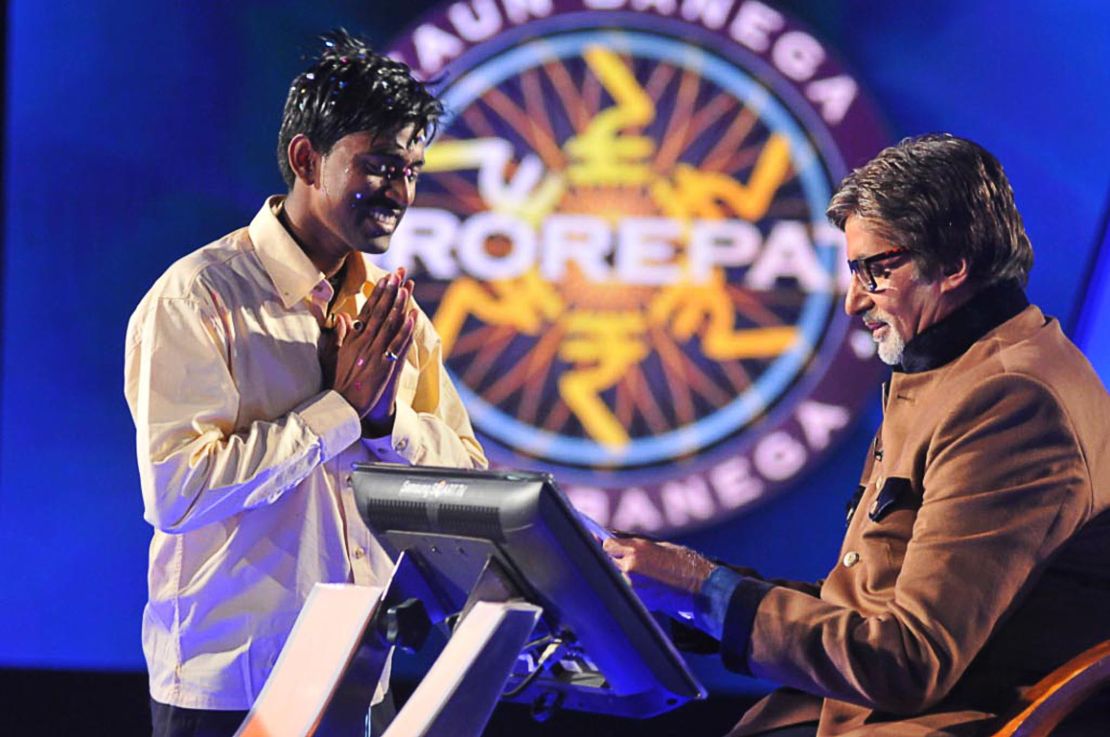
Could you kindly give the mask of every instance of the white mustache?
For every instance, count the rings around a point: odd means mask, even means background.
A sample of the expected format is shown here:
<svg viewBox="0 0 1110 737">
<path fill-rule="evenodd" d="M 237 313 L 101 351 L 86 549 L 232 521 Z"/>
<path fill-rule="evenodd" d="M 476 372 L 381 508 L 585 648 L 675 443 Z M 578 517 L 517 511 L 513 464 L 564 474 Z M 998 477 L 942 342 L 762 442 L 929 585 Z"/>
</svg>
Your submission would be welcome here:
<svg viewBox="0 0 1110 737">
<path fill-rule="evenodd" d="M 878 310 L 872 310 L 862 314 L 861 319 L 867 323 L 879 323 L 890 324 L 890 316 Z"/>
</svg>

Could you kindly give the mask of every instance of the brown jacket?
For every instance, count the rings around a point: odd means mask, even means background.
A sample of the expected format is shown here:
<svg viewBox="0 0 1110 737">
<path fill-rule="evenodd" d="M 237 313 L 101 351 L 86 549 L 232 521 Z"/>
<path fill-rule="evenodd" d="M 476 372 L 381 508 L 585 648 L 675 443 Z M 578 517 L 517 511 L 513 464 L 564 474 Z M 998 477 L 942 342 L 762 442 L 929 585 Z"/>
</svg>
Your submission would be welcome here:
<svg viewBox="0 0 1110 737">
<path fill-rule="evenodd" d="M 726 663 L 785 686 L 753 707 L 733 732 L 734 737 L 819 718 L 819 736 L 987 735 L 1022 690 L 1083 649 L 1110 636 L 1110 398 L 1089 364 L 1052 319 L 1026 303 L 1017 286 L 1009 285 L 978 295 L 970 304 L 909 344 L 904 366 L 884 389 L 884 419 L 861 479 L 862 496 L 848 527 L 838 562 L 816 596 L 803 590 L 763 584 L 733 597 L 722 643 Z"/>
</svg>

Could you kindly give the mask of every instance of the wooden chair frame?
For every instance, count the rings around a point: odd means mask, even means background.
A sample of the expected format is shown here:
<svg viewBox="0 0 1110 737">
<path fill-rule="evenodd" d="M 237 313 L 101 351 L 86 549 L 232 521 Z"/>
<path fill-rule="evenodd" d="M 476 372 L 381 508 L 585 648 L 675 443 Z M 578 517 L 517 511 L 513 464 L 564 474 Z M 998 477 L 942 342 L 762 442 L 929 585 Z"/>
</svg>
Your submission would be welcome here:
<svg viewBox="0 0 1110 737">
<path fill-rule="evenodd" d="M 1081 653 L 1039 681 L 1022 699 L 1017 712 L 991 737 L 1048 737 L 1061 721 L 1086 699 L 1101 688 L 1110 685 L 1110 639 Z"/>
</svg>

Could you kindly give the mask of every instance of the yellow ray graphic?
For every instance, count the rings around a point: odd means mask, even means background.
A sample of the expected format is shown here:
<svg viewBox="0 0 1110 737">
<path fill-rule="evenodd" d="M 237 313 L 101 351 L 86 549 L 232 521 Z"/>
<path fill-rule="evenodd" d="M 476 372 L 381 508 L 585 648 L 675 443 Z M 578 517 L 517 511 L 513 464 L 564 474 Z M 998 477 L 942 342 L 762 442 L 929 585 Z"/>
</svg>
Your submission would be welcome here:
<svg viewBox="0 0 1110 737">
<path fill-rule="evenodd" d="M 666 212 L 674 217 L 717 219 L 728 217 L 738 217 L 755 223 L 764 217 L 776 193 L 786 178 L 790 168 L 790 150 L 788 138 L 779 134 L 774 134 L 769 137 L 753 169 L 747 184 L 742 184 L 726 174 L 701 170 L 687 164 L 677 164 L 672 182 L 658 179 L 652 189 L 653 199 Z"/>
<path fill-rule="evenodd" d="M 547 282 L 536 267 L 517 279 L 487 281 L 462 275 L 447 287 L 433 320 L 448 354 L 454 349 L 479 356 L 471 366 L 484 365 L 479 382 L 498 365 L 494 357 L 506 344 L 498 338 L 520 334 L 540 338 L 518 366 L 504 372 L 483 392 L 494 403 L 523 390 L 534 394 L 525 413 L 549 430 L 577 420 L 586 436 L 613 450 L 631 443 L 629 425 L 642 418 L 655 433 L 695 421 L 695 393 L 719 405 L 732 391 L 685 357 L 681 344 L 696 339 L 703 357 L 720 363 L 734 385 L 750 383 L 740 360 L 773 358 L 792 348 L 801 337 L 795 325 L 778 325 L 774 314 L 750 316 L 738 327 L 737 307 L 723 270 L 714 268 L 708 280 L 687 281 L 642 292 L 637 306 L 583 307 L 575 291 L 564 292 L 565 284 Z M 477 171 L 472 197 L 490 210 L 524 220 L 542 236 L 544 219 L 561 208 L 569 191 L 590 198 L 632 189 L 652 197 L 641 204 L 679 222 L 686 232 L 672 243 L 679 273 L 689 269 L 683 247 L 694 221 L 738 218 L 752 222 L 764 219 L 792 170 L 790 140 L 779 134 L 749 144 L 735 170 L 749 170 L 745 182 L 707 166 L 701 168 L 680 159 L 693 138 L 727 114 L 734 101 L 717 99 L 705 109 L 694 110 L 700 87 L 697 78 L 687 73 L 679 86 L 679 112 L 666 126 L 667 145 L 643 134 L 647 125 L 662 125 L 648 87 L 668 84 L 674 73 L 659 66 L 644 85 L 636 79 L 631 62 L 609 48 L 597 46 L 582 53 L 588 70 L 578 90 L 562 65 L 544 68 L 578 132 L 557 147 L 552 126 L 525 121 L 540 108 L 538 75 L 526 78 L 524 109 L 494 91 L 482 96 L 483 104 L 533 144 L 548 144 L 543 154 L 523 152 L 488 126 L 479 138 L 442 140 L 428 150 L 426 170 L 461 178 L 464 171 Z M 751 133 L 757 116 L 744 107 L 713 148 L 713 157 L 722 158 Z M 658 352 L 665 374 L 664 403 L 647 390 L 644 360 Z M 541 408 L 539 380 L 557 359 L 565 365 L 557 381 L 558 403 Z M 483 330 L 467 332 L 475 320 L 484 324 Z"/>
<path fill-rule="evenodd" d="M 441 339 L 444 355 L 450 353 L 467 318 L 471 315 L 492 326 L 510 327 L 521 333 L 532 335 L 538 334 L 543 326 L 554 322 L 564 310 L 563 301 L 552 286 L 533 270 L 515 279 L 492 281 L 484 285 L 468 277 L 459 277 L 449 286 L 435 314 L 433 323 Z"/>
<path fill-rule="evenodd" d="M 652 175 L 648 161 L 655 151 L 655 144 L 648 136 L 621 134 L 625 130 L 645 126 L 655 119 L 655 105 L 636 80 L 633 74 L 616 53 L 602 47 L 588 47 L 583 54 L 588 66 L 617 104 L 598 113 L 582 133 L 567 140 L 563 148 L 572 161 L 567 170 L 567 177 L 574 185 L 620 185 L 643 184 L 651 181 Z"/>
<path fill-rule="evenodd" d="M 559 378 L 558 387 L 563 400 L 579 419 L 587 433 L 603 445 L 619 447 L 629 443 L 628 433 L 601 398 L 600 393 L 613 386 L 648 355 L 649 349 L 643 338 L 646 325 L 642 314 L 635 312 L 611 313 L 579 312 L 568 315 L 563 324 L 568 333 L 560 348 L 560 358 L 571 363 L 589 365 L 564 372 Z"/>
<path fill-rule="evenodd" d="M 649 308 L 649 318 L 651 323 L 665 328 L 669 326 L 671 334 L 679 341 L 688 340 L 700 331 L 702 350 L 707 357 L 720 361 L 753 358 L 769 358 L 779 355 L 791 347 L 798 338 L 795 326 L 774 326 L 738 329 L 734 327 L 735 312 L 719 271 L 709 283 L 672 285 L 655 294 Z"/>
<path fill-rule="evenodd" d="M 438 142 L 427 150 L 424 171 L 432 173 L 472 169 L 478 170 L 478 192 L 489 210 L 513 215 L 522 219 L 536 227 L 548 215 L 554 211 L 564 192 L 565 186 L 561 176 L 546 170 L 538 157 L 531 153 L 518 163 L 509 178 L 507 174 L 512 168 L 514 154 L 512 145 L 506 140 L 498 138 L 479 138 L 467 140 L 446 140 Z"/>
</svg>

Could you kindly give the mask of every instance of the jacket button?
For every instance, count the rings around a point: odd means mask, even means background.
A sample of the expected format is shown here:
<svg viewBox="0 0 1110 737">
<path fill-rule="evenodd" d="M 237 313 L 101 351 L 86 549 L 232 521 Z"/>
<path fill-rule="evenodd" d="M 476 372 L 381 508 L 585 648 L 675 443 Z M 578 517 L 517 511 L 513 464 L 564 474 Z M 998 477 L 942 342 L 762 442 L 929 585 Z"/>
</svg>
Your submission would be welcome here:
<svg viewBox="0 0 1110 737">
<path fill-rule="evenodd" d="M 849 568 L 854 566 L 859 562 L 860 556 L 857 552 L 851 551 L 846 553 L 844 557 L 842 562 L 844 566 Z"/>
</svg>

